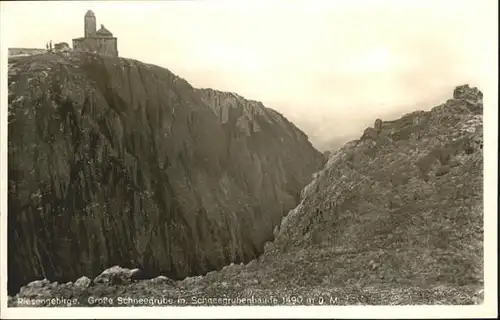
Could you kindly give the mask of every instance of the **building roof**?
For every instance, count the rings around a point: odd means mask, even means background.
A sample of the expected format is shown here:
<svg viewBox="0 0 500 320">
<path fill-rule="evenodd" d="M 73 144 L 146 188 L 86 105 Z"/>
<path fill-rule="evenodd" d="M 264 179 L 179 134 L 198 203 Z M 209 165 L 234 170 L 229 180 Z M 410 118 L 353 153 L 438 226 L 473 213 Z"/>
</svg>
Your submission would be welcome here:
<svg viewBox="0 0 500 320">
<path fill-rule="evenodd" d="M 85 13 L 85 17 L 95 17 L 95 15 L 93 11 L 92 10 L 88 10 L 86 14 Z"/>
<path fill-rule="evenodd" d="M 112 37 L 113 35 L 110 31 L 105 28 L 103 24 L 101 24 L 101 27 L 96 33 L 97 36 L 103 36 Z"/>
</svg>

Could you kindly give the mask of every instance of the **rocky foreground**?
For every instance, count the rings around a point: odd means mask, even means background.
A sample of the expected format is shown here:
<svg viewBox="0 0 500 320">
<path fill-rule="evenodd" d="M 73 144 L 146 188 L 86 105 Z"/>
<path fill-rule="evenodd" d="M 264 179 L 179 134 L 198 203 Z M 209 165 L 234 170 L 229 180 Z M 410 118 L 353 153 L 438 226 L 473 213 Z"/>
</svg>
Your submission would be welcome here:
<svg viewBox="0 0 500 320">
<path fill-rule="evenodd" d="M 275 305 L 312 304 L 349 305 L 476 304 L 482 302 L 483 278 L 483 173 L 482 92 L 465 84 L 456 88 L 451 99 L 427 112 L 417 111 L 392 121 L 376 120 L 373 128 L 367 128 L 360 139 L 348 143 L 331 154 L 327 164 L 302 191 L 300 204 L 288 214 L 274 230 L 275 240 L 266 244 L 264 254 L 246 264 L 233 264 L 201 276 L 175 281 L 163 276 L 145 280 L 141 270 L 112 267 L 93 279 L 81 278 L 74 283 L 59 284 L 41 280 L 25 285 L 19 294 L 9 300 L 10 305 L 44 304 L 48 306 L 203 305 Z"/>
</svg>

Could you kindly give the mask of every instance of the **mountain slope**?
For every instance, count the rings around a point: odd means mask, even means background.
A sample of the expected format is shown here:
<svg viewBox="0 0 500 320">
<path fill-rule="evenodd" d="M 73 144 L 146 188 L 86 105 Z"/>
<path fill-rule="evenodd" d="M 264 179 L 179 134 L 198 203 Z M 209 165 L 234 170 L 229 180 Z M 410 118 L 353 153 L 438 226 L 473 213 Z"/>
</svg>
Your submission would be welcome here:
<svg viewBox="0 0 500 320">
<path fill-rule="evenodd" d="M 9 246 L 9 292 L 15 292 L 21 285 L 38 278 L 72 282 L 82 275 L 93 277 L 102 270 L 115 264 L 140 268 L 148 276 L 164 274 L 175 279 L 204 273 L 232 262 L 249 261 L 262 252 L 264 242 L 272 239 L 272 231 L 285 212 L 295 206 L 301 189 L 324 164 L 324 157 L 313 148 L 302 132 L 274 111 L 241 98 L 223 105 L 227 118 L 221 119 L 217 112 L 218 103 L 208 102 L 203 90 L 194 89 L 185 81 L 165 69 L 133 60 L 82 53 L 37 53 L 13 56 L 9 60 L 9 118 L 8 157 L 9 195 L 8 236 Z M 255 111 L 246 114 L 247 105 Z M 214 95 L 225 98 L 225 92 Z"/>
<path fill-rule="evenodd" d="M 422 285 L 450 284 L 457 285 L 476 284 L 482 282 L 483 196 L 482 93 L 475 88 L 460 86 L 455 89 L 452 99 L 428 112 L 416 111 L 394 121 L 376 121 L 373 128 L 367 128 L 360 139 L 349 143 L 332 154 L 324 169 L 317 174 L 315 180 L 305 188 L 301 204 L 283 219 L 275 241 L 266 254 L 286 253 L 306 249 L 317 254 L 335 256 L 324 270 L 324 279 L 336 284 L 365 283 L 410 283 Z"/>
</svg>

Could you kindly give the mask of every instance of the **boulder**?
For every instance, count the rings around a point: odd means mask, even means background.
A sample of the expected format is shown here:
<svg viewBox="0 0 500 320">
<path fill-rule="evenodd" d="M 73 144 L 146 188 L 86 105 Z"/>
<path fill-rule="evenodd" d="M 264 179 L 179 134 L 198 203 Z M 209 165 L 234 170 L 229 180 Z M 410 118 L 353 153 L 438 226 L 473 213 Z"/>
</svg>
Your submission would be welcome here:
<svg viewBox="0 0 500 320">
<path fill-rule="evenodd" d="M 140 273 L 139 269 L 131 269 L 123 268 L 119 266 L 114 266 L 105 270 L 92 281 L 93 284 L 118 285 L 129 283 L 134 280 L 134 274 Z"/>
<path fill-rule="evenodd" d="M 88 277 L 84 276 L 82 276 L 75 281 L 74 286 L 82 288 L 86 288 L 90 285 L 91 281 Z"/>
</svg>

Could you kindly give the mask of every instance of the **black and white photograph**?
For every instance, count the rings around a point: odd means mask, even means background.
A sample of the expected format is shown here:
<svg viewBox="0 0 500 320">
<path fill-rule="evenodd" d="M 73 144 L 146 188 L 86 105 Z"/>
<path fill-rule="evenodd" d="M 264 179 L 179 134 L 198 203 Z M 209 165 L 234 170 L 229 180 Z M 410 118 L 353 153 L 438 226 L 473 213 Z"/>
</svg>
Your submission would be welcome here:
<svg viewBox="0 0 500 320">
<path fill-rule="evenodd" d="M 1 319 L 73 317 L 252 318 L 260 317 L 347 318 L 452 318 L 497 317 L 498 4 L 497 0 L 404 0 L 132 1 L 1 1 L 1 106 L 0 115 Z"/>
</svg>

